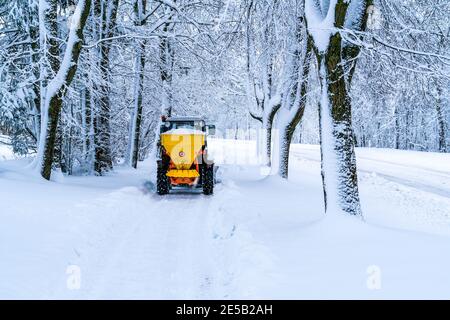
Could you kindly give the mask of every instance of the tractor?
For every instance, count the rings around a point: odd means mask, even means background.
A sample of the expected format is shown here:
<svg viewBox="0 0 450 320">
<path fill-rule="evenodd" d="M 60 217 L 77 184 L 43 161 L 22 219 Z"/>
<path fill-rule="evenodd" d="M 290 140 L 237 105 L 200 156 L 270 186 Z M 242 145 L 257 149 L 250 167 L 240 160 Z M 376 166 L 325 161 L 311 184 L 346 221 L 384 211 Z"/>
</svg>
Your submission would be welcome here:
<svg viewBox="0 0 450 320">
<path fill-rule="evenodd" d="M 205 195 L 210 195 L 213 193 L 215 178 L 214 162 L 208 156 L 207 135 L 215 135 L 215 125 L 206 125 L 204 120 L 200 118 L 176 117 L 162 118 L 158 146 L 157 171 L 157 193 L 160 195 L 168 194 L 171 190 L 188 189 L 201 189 Z"/>
</svg>

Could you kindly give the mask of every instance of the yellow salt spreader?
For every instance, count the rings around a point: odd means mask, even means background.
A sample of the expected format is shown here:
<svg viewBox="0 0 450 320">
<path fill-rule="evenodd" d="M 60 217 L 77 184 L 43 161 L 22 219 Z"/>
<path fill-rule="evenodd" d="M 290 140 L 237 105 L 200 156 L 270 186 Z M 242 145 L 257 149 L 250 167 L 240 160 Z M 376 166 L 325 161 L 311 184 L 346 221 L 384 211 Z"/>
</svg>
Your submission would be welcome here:
<svg viewBox="0 0 450 320">
<path fill-rule="evenodd" d="M 215 135 L 215 125 L 206 125 L 204 120 L 200 118 L 177 117 L 165 118 L 163 116 L 158 145 L 157 174 L 157 193 L 160 195 L 168 194 L 172 189 L 198 189 L 202 188 L 204 194 L 209 195 L 213 193 L 214 185 L 214 162 L 208 158 L 207 139 L 207 135 Z"/>
</svg>

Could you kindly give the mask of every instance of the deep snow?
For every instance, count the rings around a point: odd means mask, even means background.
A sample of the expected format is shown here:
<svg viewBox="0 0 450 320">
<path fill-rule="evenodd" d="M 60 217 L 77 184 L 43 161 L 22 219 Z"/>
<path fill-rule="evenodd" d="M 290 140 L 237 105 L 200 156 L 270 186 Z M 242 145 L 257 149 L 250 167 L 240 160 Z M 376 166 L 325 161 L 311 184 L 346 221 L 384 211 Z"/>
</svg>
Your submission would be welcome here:
<svg viewBox="0 0 450 320">
<path fill-rule="evenodd" d="M 273 176 L 263 176 L 266 171 L 257 166 L 254 155 L 255 143 L 230 140 L 212 140 L 210 146 L 220 167 L 220 181 L 213 196 L 183 192 L 162 197 L 155 195 L 150 185 L 152 162 L 139 163 L 139 169 L 118 168 L 106 177 L 57 177 L 51 182 L 44 181 L 26 169 L 27 159 L 0 161 L 0 298 L 272 298 L 450 298 L 450 155 L 382 149 L 357 149 L 357 155 L 364 222 L 338 213 L 323 215 L 322 192 L 318 146 L 293 145 L 290 163 L 290 179 L 287 183 Z M 80 288 L 72 291 L 67 284 L 72 269 L 80 270 Z M 0 146 L 0 159 L 12 157 L 4 146 Z"/>
</svg>

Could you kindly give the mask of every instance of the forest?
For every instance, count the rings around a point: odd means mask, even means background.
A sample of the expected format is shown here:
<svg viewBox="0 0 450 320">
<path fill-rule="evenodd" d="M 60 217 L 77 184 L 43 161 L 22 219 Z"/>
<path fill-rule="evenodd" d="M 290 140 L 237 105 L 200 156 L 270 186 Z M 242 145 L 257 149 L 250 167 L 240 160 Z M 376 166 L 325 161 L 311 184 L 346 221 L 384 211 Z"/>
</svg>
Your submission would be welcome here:
<svg viewBox="0 0 450 320">
<path fill-rule="evenodd" d="M 359 214 L 354 146 L 447 152 L 449 108 L 449 47 L 450 27 L 448 19 L 449 5 L 448 1 L 350 1 L 232 1 L 68 1 L 3 1 L 1 8 L 1 58 L 0 109 L 1 133 L 10 137 L 6 140 L 18 154 L 36 153 L 35 165 L 45 179 L 49 179 L 54 166 L 66 174 L 102 174 L 112 169 L 117 162 L 125 161 L 136 168 L 138 161 L 146 158 L 155 145 L 156 130 L 161 115 L 203 115 L 216 121 L 223 134 L 236 136 L 252 129 L 262 128 L 267 165 L 271 164 L 272 129 L 279 131 L 278 174 L 287 179 L 290 141 L 314 143 L 321 137 L 324 189 L 328 170 L 337 177 L 344 210 Z M 336 149 L 336 155 L 328 154 L 329 149 Z M 311 110 L 304 118 L 306 106 Z"/>
<path fill-rule="evenodd" d="M 217 187 L 212 198 L 168 197 L 170 210 L 194 230 L 201 227 L 180 217 L 182 206 L 194 206 L 200 215 L 202 205 L 208 205 L 206 221 L 217 234 L 214 239 L 231 239 L 238 225 L 251 225 L 242 215 L 235 221 L 223 212 L 261 213 L 266 224 L 279 222 L 273 218 L 300 212 L 302 225 L 322 215 L 340 212 L 374 224 L 430 232 L 431 225 L 440 227 L 431 233 L 448 234 L 450 211 L 450 4 L 449 0 L 0 0 L 0 193 L 0 203 L 15 199 L 5 211 L 28 213 L 48 212 L 49 229 L 55 223 L 66 224 L 65 216 L 49 219 L 55 212 L 71 208 L 71 202 L 100 201 L 100 190 L 117 190 L 101 194 L 119 207 L 110 209 L 139 216 L 148 210 L 164 210 L 163 201 L 152 199 L 132 200 L 129 188 L 136 188 L 136 198 L 155 194 L 156 163 L 162 120 L 178 117 L 200 117 L 216 125 L 209 147 L 219 160 Z M 216 284 L 214 293 L 183 291 L 186 298 L 235 296 L 239 297 L 272 296 L 275 291 L 241 291 L 237 284 L 230 289 Z M 400 291 L 388 292 L 387 297 L 409 296 L 407 286 Z M 153 225 L 171 226 L 171 222 L 153 217 Z M 231 206 L 244 193 L 244 209 Z M 116 201 L 116 196 L 140 208 L 131 209 Z M 85 214 L 96 224 L 108 223 L 99 218 Z M 243 234 L 231 245 L 237 245 L 248 239 Z M 450 244 L 447 239 L 438 243 L 444 251 Z M 23 207 L 14 207 L 25 198 L 31 203 Z M 177 283 L 173 286 L 191 288 L 192 283 Z M 180 239 L 195 238 L 194 232 L 182 235 Z M 231 264 L 233 250 L 225 250 Z M 196 268 L 196 273 L 185 276 L 204 277 Z M 233 283 L 246 279 L 246 272 Z M 246 271 L 247 265 L 232 265 Z"/>
</svg>

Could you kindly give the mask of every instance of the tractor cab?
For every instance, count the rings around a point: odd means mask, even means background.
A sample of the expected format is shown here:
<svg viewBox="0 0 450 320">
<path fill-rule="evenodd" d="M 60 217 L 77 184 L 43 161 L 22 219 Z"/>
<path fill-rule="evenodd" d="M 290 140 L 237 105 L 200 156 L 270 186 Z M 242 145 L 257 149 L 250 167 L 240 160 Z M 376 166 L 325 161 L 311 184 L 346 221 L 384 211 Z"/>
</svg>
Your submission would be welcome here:
<svg viewBox="0 0 450 320">
<path fill-rule="evenodd" d="M 207 125 L 203 119 L 197 118 L 179 117 L 181 118 L 162 118 L 162 123 L 160 129 L 160 135 L 158 145 L 157 174 L 157 190 L 158 194 L 163 195 L 168 193 L 174 188 L 202 188 L 204 194 L 208 195 L 213 193 L 214 181 L 214 164 L 212 160 L 208 158 L 207 141 L 207 135 L 213 135 L 215 130 L 213 125 Z"/>
<path fill-rule="evenodd" d="M 164 117 L 162 123 L 160 130 L 161 134 L 171 130 L 178 129 L 185 129 L 206 132 L 206 128 L 205 121 L 201 119 L 193 118 L 168 118 L 164 119 Z"/>
</svg>

